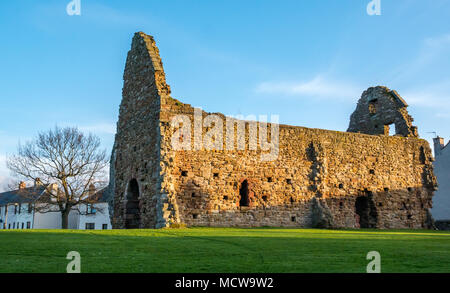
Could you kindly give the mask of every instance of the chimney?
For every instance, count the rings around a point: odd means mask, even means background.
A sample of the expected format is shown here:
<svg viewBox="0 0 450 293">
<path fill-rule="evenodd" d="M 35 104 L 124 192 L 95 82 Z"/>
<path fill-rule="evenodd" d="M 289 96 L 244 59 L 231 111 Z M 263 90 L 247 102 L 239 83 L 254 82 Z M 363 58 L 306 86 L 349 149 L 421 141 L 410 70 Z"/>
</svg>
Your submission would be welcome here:
<svg viewBox="0 0 450 293">
<path fill-rule="evenodd" d="M 89 187 L 89 193 L 88 191 L 89 196 L 91 196 L 95 195 L 96 191 L 96 190 L 95 186 L 92 182 Z"/>
<path fill-rule="evenodd" d="M 435 157 L 436 157 L 440 155 L 442 150 L 445 147 L 444 142 L 444 138 L 437 136 L 437 137 L 433 139 L 434 143 Z"/>
<path fill-rule="evenodd" d="M 35 181 L 34 185 L 35 187 L 39 187 L 43 185 L 43 184 L 40 178 L 36 178 Z"/>
<path fill-rule="evenodd" d="M 19 183 L 19 190 L 22 190 L 26 188 L 26 183 L 22 181 Z"/>
</svg>

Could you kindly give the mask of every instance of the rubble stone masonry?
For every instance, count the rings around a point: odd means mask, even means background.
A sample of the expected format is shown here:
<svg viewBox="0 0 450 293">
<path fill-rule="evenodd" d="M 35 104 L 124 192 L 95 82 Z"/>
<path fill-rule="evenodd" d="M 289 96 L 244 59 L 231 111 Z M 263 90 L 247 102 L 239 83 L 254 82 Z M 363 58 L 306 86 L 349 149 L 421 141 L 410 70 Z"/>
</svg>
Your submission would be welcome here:
<svg viewBox="0 0 450 293">
<path fill-rule="evenodd" d="M 191 226 L 241 226 L 245 227 L 264 226 L 346 228 L 431 228 L 432 220 L 429 211 L 432 205 L 432 197 L 437 185 L 433 171 L 431 150 L 427 141 L 417 138 L 417 128 L 413 127 L 404 100 L 384 87 L 370 88 L 369 93 L 375 92 L 382 96 L 373 104 L 365 92 L 352 119 L 354 127 L 347 132 L 342 132 L 284 125 L 279 125 L 279 152 L 276 160 L 266 161 L 261 160 L 262 149 L 250 150 L 249 123 L 246 122 L 245 150 L 227 150 L 224 139 L 222 150 L 173 150 L 172 139 L 178 129 L 171 124 L 175 116 L 180 115 L 189 118 L 191 129 L 199 126 L 194 117 L 195 108 L 171 98 L 158 50 L 152 37 L 140 32 L 135 34 L 127 59 L 124 76 L 123 99 L 121 105 L 113 159 L 111 163 L 114 191 L 114 206 L 113 227 L 118 228 L 159 228 L 181 223 Z M 396 136 L 389 136 L 384 133 L 366 134 L 375 122 L 369 119 L 377 119 L 382 126 L 393 123 L 398 124 Z M 223 137 L 226 137 L 225 115 L 214 113 L 223 120 Z M 199 124 L 203 137 L 212 128 Z M 358 116 L 363 117 L 364 123 L 357 123 Z M 393 99 L 383 101 L 386 94 Z M 383 115 L 386 111 L 390 113 L 386 120 Z M 202 112 L 203 119 L 211 113 Z M 233 127 L 237 134 L 237 124 Z M 196 143 L 191 135 L 192 144 Z"/>
</svg>

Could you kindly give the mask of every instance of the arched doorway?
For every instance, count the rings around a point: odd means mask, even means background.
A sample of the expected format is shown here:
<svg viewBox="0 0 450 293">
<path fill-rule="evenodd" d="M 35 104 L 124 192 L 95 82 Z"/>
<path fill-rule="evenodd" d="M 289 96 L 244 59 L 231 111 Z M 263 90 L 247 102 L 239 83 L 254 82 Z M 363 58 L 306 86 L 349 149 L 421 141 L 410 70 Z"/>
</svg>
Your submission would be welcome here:
<svg viewBox="0 0 450 293">
<path fill-rule="evenodd" d="M 239 203 L 241 207 L 248 207 L 250 203 L 249 198 L 249 189 L 248 182 L 249 181 L 245 180 L 241 183 L 240 192 L 239 190 L 240 196 L 240 201 Z"/>
<path fill-rule="evenodd" d="M 357 219 L 359 219 L 359 224 L 360 228 L 377 228 L 378 217 L 375 205 L 373 201 L 372 196 L 361 196 L 356 199 L 355 206 L 355 211 L 358 216 Z"/>
<path fill-rule="evenodd" d="M 126 197 L 125 223 L 125 229 L 135 229 L 139 228 L 140 224 L 140 220 L 139 197 L 139 188 L 138 183 L 136 179 L 132 179 L 128 185 Z"/>
</svg>

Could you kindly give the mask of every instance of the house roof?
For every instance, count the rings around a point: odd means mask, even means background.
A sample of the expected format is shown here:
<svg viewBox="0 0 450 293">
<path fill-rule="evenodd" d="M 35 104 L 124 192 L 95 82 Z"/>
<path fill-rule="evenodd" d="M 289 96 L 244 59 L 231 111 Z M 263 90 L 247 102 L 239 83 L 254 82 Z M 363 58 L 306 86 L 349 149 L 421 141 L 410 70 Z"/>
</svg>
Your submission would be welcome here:
<svg viewBox="0 0 450 293">
<path fill-rule="evenodd" d="M 108 202 L 110 198 L 109 188 L 104 188 L 104 189 L 97 191 L 94 195 L 90 196 L 92 198 L 99 202 Z"/>
<path fill-rule="evenodd" d="M 42 194 L 46 189 L 44 186 L 41 186 L 36 188 L 34 187 L 11 191 L 0 193 L 0 206 L 13 203 L 27 203 L 32 202 L 41 196 Z"/>
<path fill-rule="evenodd" d="M 46 186 L 41 186 L 37 188 L 33 187 L 11 191 L 0 193 L 0 206 L 3 206 L 7 204 L 20 203 L 27 203 L 32 202 L 39 198 L 46 190 Z M 105 188 L 96 192 L 92 197 L 98 202 L 109 202 L 110 194 L 108 188 Z"/>
</svg>

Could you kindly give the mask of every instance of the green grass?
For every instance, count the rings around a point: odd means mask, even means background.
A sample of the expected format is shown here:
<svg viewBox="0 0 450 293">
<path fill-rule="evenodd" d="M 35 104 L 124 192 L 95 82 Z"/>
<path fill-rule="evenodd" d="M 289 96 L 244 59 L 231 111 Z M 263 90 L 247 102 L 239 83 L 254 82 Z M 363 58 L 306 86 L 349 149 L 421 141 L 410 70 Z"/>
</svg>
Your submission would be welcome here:
<svg viewBox="0 0 450 293">
<path fill-rule="evenodd" d="M 72 230 L 66 231 L 56 230 L 0 231 L 0 272 L 65 272 L 68 261 L 65 257 L 69 251 L 78 251 L 81 255 L 81 272 L 223 272 L 347 272 L 364 273 L 368 262 L 365 257 L 369 251 L 378 251 L 381 255 L 381 272 L 410 272 L 415 273 L 450 272 L 450 233 L 446 232 L 410 230 L 385 231 L 367 230 L 329 230 L 266 228 L 241 229 L 237 228 L 190 228 L 186 229 L 86 231 Z"/>
</svg>

